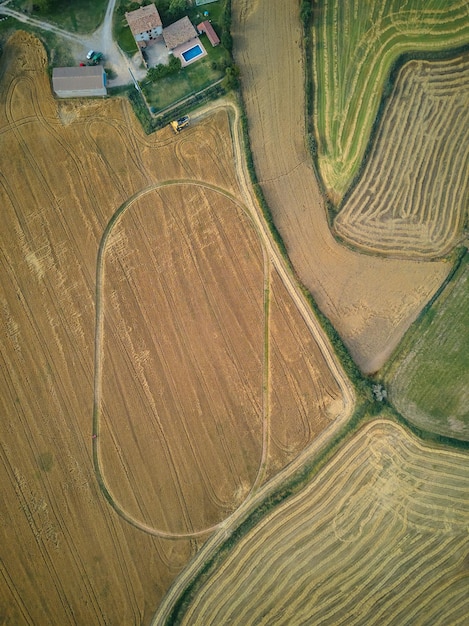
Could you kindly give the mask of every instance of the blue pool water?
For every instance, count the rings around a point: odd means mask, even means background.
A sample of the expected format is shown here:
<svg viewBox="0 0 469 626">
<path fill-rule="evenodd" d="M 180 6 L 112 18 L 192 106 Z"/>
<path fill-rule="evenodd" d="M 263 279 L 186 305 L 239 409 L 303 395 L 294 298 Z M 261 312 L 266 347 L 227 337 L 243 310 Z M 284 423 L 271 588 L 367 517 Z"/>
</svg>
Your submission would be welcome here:
<svg viewBox="0 0 469 626">
<path fill-rule="evenodd" d="M 193 47 L 182 53 L 183 59 L 187 62 L 203 54 L 203 50 L 198 44 Z"/>
</svg>

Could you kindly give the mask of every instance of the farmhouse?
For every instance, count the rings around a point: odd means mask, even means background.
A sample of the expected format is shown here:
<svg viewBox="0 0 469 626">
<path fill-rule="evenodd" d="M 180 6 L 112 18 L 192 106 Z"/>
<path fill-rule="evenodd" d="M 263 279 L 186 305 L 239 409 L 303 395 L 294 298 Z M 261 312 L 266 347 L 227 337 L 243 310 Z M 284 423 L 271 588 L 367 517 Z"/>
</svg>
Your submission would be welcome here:
<svg viewBox="0 0 469 626">
<path fill-rule="evenodd" d="M 106 85 L 106 75 L 103 67 L 99 65 L 95 66 L 59 67 L 53 69 L 52 78 L 52 82 L 53 90 L 57 96 L 66 98 L 72 97 L 95 96 L 104 96 L 107 94 Z"/>
<path fill-rule="evenodd" d="M 213 27 L 210 21 L 206 20 L 197 26 L 197 30 L 199 34 L 205 33 L 207 36 L 212 46 L 216 46 L 221 42 Z"/>
<path fill-rule="evenodd" d="M 154 4 L 150 4 L 133 11 L 125 13 L 125 17 L 137 44 L 140 47 L 145 47 L 147 43 L 160 38 L 163 32 L 162 22 L 159 14 Z"/>
<path fill-rule="evenodd" d="M 167 48 L 171 51 L 178 47 L 198 38 L 197 33 L 194 27 L 187 16 L 175 22 L 169 26 L 163 29 L 163 38 Z"/>
<path fill-rule="evenodd" d="M 179 58 L 183 67 L 207 55 L 207 53 L 198 36 L 197 32 L 187 16 L 172 24 L 163 30 L 163 38 L 170 53 Z"/>
</svg>

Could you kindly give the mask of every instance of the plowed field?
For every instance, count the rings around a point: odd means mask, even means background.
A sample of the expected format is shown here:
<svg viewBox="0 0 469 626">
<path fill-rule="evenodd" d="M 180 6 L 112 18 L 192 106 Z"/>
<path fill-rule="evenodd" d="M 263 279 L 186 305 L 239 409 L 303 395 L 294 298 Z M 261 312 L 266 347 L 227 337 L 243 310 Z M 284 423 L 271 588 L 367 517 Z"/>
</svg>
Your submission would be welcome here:
<svg viewBox="0 0 469 626">
<path fill-rule="evenodd" d="M 250 136 L 258 177 L 276 224 L 283 238 L 293 264 L 301 279 L 339 332 L 359 366 L 366 372 L 376 371 L 384 363 L 422 307 L 441 283 L 450 268 L 446 264 L 379 259 L 351 251 L 336 242 L 330 232 L 324 204 L 305 144 L 303 55 L 301 48 L 301 33 L 297 1 L 276 2 L 274 11 L 269 0 L 243 1 L 233 2 L 233 29 L 236 59 L 241 69 L 243 91 L 249 120 Z"/>
<path fill-rule="evenodd" d="M 242 202 L 233 161 L 232 129 L 225 110 L 200 120 L 178 137 L 168 129 L 146 138 L 125 101 L 55 101 L 51 95 L 44 50 L 35 38 L 18 32 L 4 49 L 0 62 L 0 203 L 3 209 L 0 236 L 1 391 L 2 439 L 0 443 L 1 525 L 0 560 L 3 583 L 0 587 L 0 621 L 9 624 L 145 624 L 172 580 L 201 544 L 201 539 L 174 538 L 179 534 L 193 535 L 220 521 L 265 480 L 301 452 L 344 408 L 342 392 L 326 361 L 289 291 L 283 287 L 260 235 Z"/>
<path fill-rule="evenodd" d="M 383 624 L 464 624 L 469 612 L 467 546 L 467 527 L 469 522 L 468 469 L 467 454 L 424 446 L 402 429 L 385 420 L 378 420 L 357 433 L 299 495 L 281 505 L 237 542 L 176 616 L 180 624 L 326 624 L 342 625 Z"/>
</svg>

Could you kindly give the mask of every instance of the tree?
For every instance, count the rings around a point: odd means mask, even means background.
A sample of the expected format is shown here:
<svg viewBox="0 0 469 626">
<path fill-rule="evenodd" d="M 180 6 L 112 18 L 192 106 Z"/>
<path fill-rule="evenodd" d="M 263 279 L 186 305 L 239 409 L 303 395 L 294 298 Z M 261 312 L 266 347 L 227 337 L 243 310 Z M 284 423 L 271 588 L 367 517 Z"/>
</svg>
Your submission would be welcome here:
<svg viewBox="0 0 469 626">
<path fill-rule="evenodd" d="M 36 12 L 46 13 L 47 12 L 51 9 L 54 3 L 55 3 L 54 0 L 34 0 L 33 7 L 33 11 Z"/>
<path fill-rule="evenodd" d="M 223 80 L 223 86 L 227 91 L 237 89 L 239 88 L 239 81 L 240 71 L 237 65 L 234 64 L 226 68 L 225 72 L 225 76 Z"/>
<path fill-rule="evenodd" d="M 222 32 L 221 39 L 221 43 L 224 48 L 231 54 L 232 52 L 233 44 L 232 37 L 229 31 L 227 30 Z"/>
<path fill-rule="evenodd" d="M 170 0 L 168 10 L 168 12 L 172 19 L 175 21 L 185 16 L 187 5 L 187 0 Z"/>
</svg>

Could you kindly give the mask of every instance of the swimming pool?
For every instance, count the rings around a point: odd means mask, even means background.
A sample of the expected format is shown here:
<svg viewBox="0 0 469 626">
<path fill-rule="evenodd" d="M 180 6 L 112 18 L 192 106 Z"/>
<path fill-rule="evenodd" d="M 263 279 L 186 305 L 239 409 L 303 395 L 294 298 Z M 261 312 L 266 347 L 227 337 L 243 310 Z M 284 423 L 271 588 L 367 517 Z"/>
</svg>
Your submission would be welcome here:
<svg viewBox="0 0 469 626">
<path fill-rule="evenodd" d="M 203 50 L 199 44 L 197 44 L 191 48 L 181 53 L 185 61 L 188 62 L 194 59 L 203 54 Z"/>
</svg>

